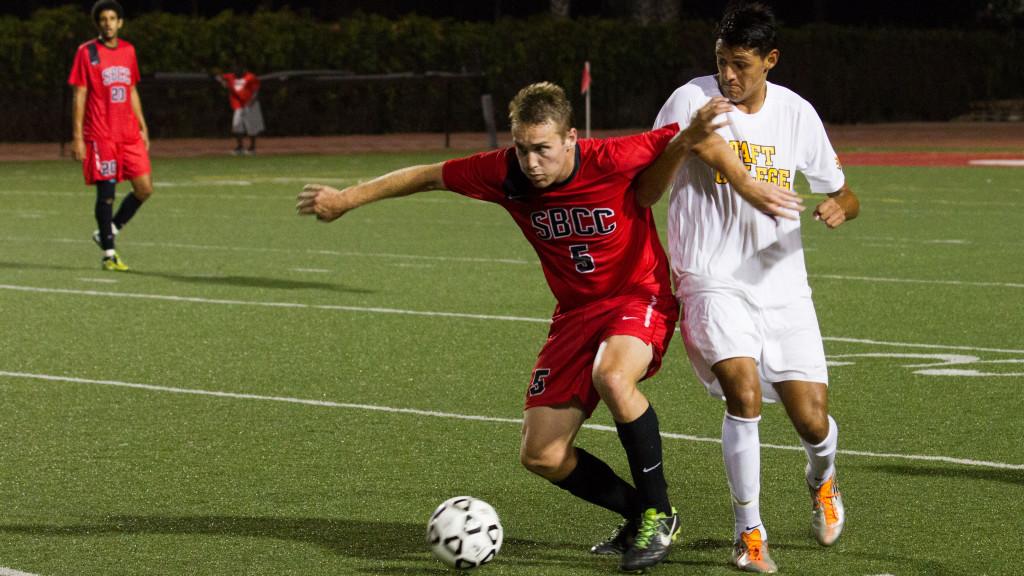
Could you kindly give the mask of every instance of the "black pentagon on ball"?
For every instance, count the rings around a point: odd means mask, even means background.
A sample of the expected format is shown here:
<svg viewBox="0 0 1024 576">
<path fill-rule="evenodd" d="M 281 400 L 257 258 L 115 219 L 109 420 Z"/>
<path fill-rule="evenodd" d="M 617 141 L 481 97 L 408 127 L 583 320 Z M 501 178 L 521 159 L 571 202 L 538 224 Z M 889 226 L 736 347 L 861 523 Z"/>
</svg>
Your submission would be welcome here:
<svg viewBox="0 0 1024 576">
<path fill-rule="evenodd" d="M 444 539 L 444 546 L 455 555 L 461 554 L 462 550 L 462 541 L 459 536 L 452 536 Z"/>
<path fill-rule="evenodd" d="M 472 561 L 461 558 L 456 560 L 455 567 L 457 569 L 469 569 L 477 567 L 478 565 L 477 563 Z"/>
</svg>

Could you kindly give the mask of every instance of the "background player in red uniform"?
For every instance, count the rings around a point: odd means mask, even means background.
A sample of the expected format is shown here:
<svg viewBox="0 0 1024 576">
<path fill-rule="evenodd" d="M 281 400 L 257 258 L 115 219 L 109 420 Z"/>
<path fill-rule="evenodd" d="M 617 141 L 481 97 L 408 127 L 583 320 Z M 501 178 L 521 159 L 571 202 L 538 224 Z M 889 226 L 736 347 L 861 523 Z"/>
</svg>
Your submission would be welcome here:
<svg viewBox="0 0 1024 576">
<path fill-rule="evenodd" d="M 152 193 L 152 187 L 148 132 L 136 86 L 139 74 L 135 50 L 132 44 L 117 37 L 124 23 L 122 6 L 114 0 L 101 0 L 93 6 L 92 15 L 100 36 L 83 44 L 77 50 L 68 83 L 74 87 L 72 156 L 82 162 L 86 184 L 97 186 L 95 212 L 98 228 L 92 238 L 103 250 L 101 265 L 105 270 L 122 271 L 129 270 L 115 251 L 114 238 Z M 122 202 L 115 215 L 113 209 L 116 182 L 129 179 L 134 189 Z"/>
<path fill-rule="evenodd" d="M 233 111 L 232 126 L 231 130 L 236 139 L 235 155 L 252 154 L 256 152 L 256 138 L 265 128 L 258 96 L 260 81 L 256 75 L 246 70 L 239 62 L 233 66 L 233 72 L 216 75 L 215 79 L 228 90 L 229 104 Z M 249 148 L 243 146 L 245 136 L 249 136 Z"/>
<path fill-rule="evenodd" d="M 579 140 L 571 123 L 571 106 L 560 87 L 541 82 L 522 89 L 509 106 L 514 147 L 435 164 L 405 168 L 341 191 L 318 184 L 306 185 L 298 198 L 297 211 L 330 222 L 358 206 L 382 199 L 442 188 L 500 205 L 509 212 L 539 256 L 547 282 L 558 301 L 550 330 L 528 383 L 520 457 L 523 466 L 574 495 L 622 515 L 627 520 L 611 539 L 594 547 L 595 553 L 623 553 L 620 567 L 627 571 L 640 570 L 664 560 L 679 529 L 678 515 L 668 500 L 657 415 L 636 383 L 658 371 L 679 313 L 671 291 L 667 258 L 658 239 L 651 210 L 638 204 L 631 184 L 638 173 L 655 162 L 678 131 L 674 126 L 638 135 L 605 140 Z M 609 408 L 628 459 L 634 484 L 628 484 L 600 459 L 573 445 L 577 432 L 602 399 Z M 683 142 L 700 142 L 715 128 L 696 120 L 682 137 Z M 686 146 L 674 146 L 664 160 L 674 166 L 672 155 L 687 154 Z"/>
</svg>

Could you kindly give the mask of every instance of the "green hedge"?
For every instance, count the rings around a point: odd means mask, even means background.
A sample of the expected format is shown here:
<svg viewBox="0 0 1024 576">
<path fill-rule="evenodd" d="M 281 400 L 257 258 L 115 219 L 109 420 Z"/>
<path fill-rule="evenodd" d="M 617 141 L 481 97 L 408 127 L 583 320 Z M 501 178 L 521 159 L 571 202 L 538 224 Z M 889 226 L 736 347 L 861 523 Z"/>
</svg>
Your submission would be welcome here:
<svg viewBox="0 0 1024 576">
<path fill-rule="evenodd" d="M 362 73 L 442 71 L 485 73 L 485 87 L 474 81 L 456 81 L 452 86 L 450 129 L 481 130 L 479 95 L 483 89 L 493 93 L 499 113 L 518 88 L 533 81 L 552 80 L 565 86 L 581 109 L 578 85 L 583 60 L 593 62 L 593 124 L 599 128 L 647 126 L 673 88 L 695 75 L 713 72 L 711 23 L 696 21 L 646 27 L 627 22 L 593 19 L 569 21 L 544 18 L 473 23 L 409 16 L 397 21 L 366 15 L 325 23 L 287 10 L 246 15 L 225 12 L 208 20 L 155 12 L 127 20 L 123 36 L 137 46 L 143 77 L 159 72 L 199 72 L 228 67 L 237 54 L 258 73 L 289 69 L 334 69 Z M 807 97 L 829 122 L 945 120 L 967 111 L 970 100 L 1020 97 L 1024 79 L 1024 47 L 1020 32 L 857 29 L 817 25 L 782 30 L 782 59 L 771 78 Z M 0 103 L 6 111 L 0 141 L 56 140 L 69 134 L 67 72 L 75 47 L 94 33 L 87 15 L 76 6 L 37 11 L 29 21 L 0 16 Z M 271 135 L 437 130 L 444 128 L 445 86 L 441 82 L 406 81 L 334 84 L 290 81 L 267 83 L 261 96 Z M 149 122 L 157 136 L 223 135 L 229 120 L 224 95 L 215 83 L 169 83 L 144 80 L 140 88 Z"/>
</svg>

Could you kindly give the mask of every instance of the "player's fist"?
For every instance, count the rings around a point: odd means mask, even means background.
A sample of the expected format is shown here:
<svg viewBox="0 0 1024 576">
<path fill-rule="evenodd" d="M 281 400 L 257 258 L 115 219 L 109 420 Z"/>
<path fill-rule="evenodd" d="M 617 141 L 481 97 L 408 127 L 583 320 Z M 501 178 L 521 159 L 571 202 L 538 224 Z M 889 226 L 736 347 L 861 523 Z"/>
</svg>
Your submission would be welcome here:
<svg viewBox="0 0 1024 576">
<path fill-rule="evenodd" d="M 331 222 L 341 217 L 354 206 L 347 196 L 348 189 L 340 191 L 334 188 L 319 184 L 306 184 L 297 197 L 296 209 L 299 215 L 315 215 L 318 220 L 325 222 Z"/>
<path fill-rule="evenodd" d="M 837 227 L 847 220 L 846 214 L 842 206 L 832 198 L 828 198 L 816 207 L 814 213 L 815 220 L 822 221 L 828 228 L 832 229 Z"/>
<path fill-rule="evenodd" d="M 734 106 L 725 97 L 717 96 L 711 98 L 707 103 L 694 113 L 690 123 L 683 132 L 683 136 L 691 147 L 695 146 L 711 135 L 717 130 L 729 124 L 729 120 L 725 114 L 733 110 Z"/>
<path fill-rule="evenodd" d="M 82 161 L 85 157 L 86 153 L 86 149 L 85 145 L 84 140 L 80 138 L 75 138 L 77 139 L 73 139 L 71 146 L 71 153 L 74 160 L 78 161 Z"/>
</svg>

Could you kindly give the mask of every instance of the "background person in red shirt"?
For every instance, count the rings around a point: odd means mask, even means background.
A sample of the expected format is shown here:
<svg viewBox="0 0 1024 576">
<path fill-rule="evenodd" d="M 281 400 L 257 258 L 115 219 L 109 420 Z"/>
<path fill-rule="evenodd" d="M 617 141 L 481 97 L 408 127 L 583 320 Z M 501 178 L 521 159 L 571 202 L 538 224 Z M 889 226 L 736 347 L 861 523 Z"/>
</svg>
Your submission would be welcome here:
<svg viewBox="0 0 1024 576">
<path fill-rule="evenodd" d="M 218 82 L 228 90 L 229 103 L 233 111 L 232 130 L 237 144 L 234 153 L 239 155 L 256 153 L 256 138 L 265 128 L 258 96 L 260 81 L 256 75 L 246 70 L 240 64 L 236 63 L 233 72 L 215 76 Z M 244 136 L 249 136 L 249 146 L 246 150 L 243 146 Z"/>
<path fill-rule="evenodd" d="M 535 250 L 557 303 L 548 336 L 527 383 L 520 460 L 527 469 L 580 498 L 620 514 L 625 520 L 613 537 L 591 549 L 596 554 L 622 554 L 620 568 L 626 571 L 640 570 L 664 560 L 679 531 L 679 517 L 668 498 L 657 415 L 636 383 L 657 373 L 677 322 L 678 310 L 671 288 L 667 258 L 658 238 L 651 209 L 638 200 L 633 184 L 640 171 L 674 169 L 696 143 L 704 142 L 714 129 L 712 119 L 726 108 L 723 102 L 710 103 L 679 138 L 677 125 L 623 138 L 579 140 L 571 123 L 571 106 L 560 87 L 547 82 L 526 86 L 509 104 L 514 147 L 434 164 L 408 167 L 340 191 L 320 184 L 306 185 L 298 197 L 297 212 L 331 222 L 354 208 L 378 200 L 432 190 L 448 190 L 504 207 Z M 579 429 L 601 400 L 609 407 L 630 466 L 633 485 L 620 478 L 605 462 L 574 445 Z M 720 138 L 726 160 L 740 161 Z M 791 193 L 753 182 L 771 195 Z"/>
<path fill-rule="evenodd" d="M 95 215 L 98 227 L 92 238 L 103 250 L 101 265 L 104 270 L 123 271 L 129 270 L 115 250 L 114 238 L 153 192 L 149 154 L 149 135 L 136 86 L 139 79 L 139 71 L 134 46 L 117 37 L 124 23 L 122 6 L 114 0 L 100 0 L 93 6 L 91 14 L 99 32 L 99 37 L 82 44 L 76 52 L 68 82 L 74 87 L 72 156 L 75 160 L 82 161 L 86 185 L 96 185 L 97 193 Z M 113 209 L 116 182 L 130 180 L 134 190 L 123 201 L 115 215 Z"/>
</svg>

